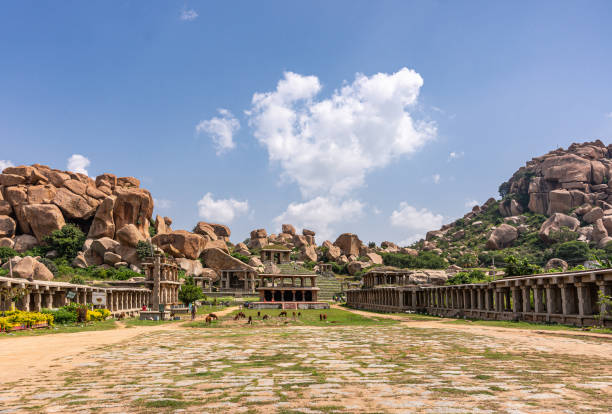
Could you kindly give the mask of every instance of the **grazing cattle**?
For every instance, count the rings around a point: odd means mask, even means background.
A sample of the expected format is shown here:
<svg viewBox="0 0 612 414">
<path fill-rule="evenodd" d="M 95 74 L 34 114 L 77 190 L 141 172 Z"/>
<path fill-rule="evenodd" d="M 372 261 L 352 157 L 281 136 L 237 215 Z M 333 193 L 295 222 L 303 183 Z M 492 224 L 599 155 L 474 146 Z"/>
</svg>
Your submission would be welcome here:
<svg viewBox="0 0 612 414">
<path fill-rule="evenodd" d="M 301 317 L 301 312 L 298 312 L 298 317 Z"/>
<path fill-rule="evenodd" d="M 263 320 L 265 320 L 269 319 L 269 314 L 268 316 L 267 314 L 263 316 Z"/>
<path fill-rule="evenodd" d="M 294 312 L 292 312 L 292 317 L 294 321 L 296 318 L 296 313 Z"/>
<path fill-rule="evenodd" d="M 247 324 L 251 325 L 252 323 L 252 317 L 250 316 L 249 315 Z"/>
<path fill-rule="evenodd" d="M 259 310 L 257 313 L 258 318 L 259 317 L 261 317 L 261 313 Z"/>
<path fill-rule="evenodd" d="M 218 320 L 218 318 L 216 314 L 212 313 L 211 312 L 208 316 L 212 319 L 211 320 L 213 319 Z"/>
<path fill-rule="evenodd" d="M 285 311 L 281 311 L 283 312 L 280 312 L 278 316 L 281 317 L 287 317 L 287 312 Z"/>
<path fill-rule="evenodd" d="M 210 316 L 206 316 L 205 321 L 208 324 L 212 324 L 212 318 Z"/>
<path fill-rule="evenodd" d="M 234 321 L 236 321 L 240 318 L 240 314 L 236 314 L 234 318 Z"/>
</svg>

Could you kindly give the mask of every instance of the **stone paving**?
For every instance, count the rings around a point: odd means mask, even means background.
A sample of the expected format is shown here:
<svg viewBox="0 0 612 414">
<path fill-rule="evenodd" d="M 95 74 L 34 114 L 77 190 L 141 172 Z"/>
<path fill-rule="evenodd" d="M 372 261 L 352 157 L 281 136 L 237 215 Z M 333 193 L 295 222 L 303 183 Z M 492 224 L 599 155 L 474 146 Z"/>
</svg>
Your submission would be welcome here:
<svg viewBox="0 0 612 414">
<path fill-rule="evenodd" d="M 566 356 L 529 348 L 489 337 L 456 332 L 427 330 L 399 325 L 389 326 L 360 326 L 315 328 L 290 326 L 269 328 L 184 328 L 146 333 L 135 341 L 101 348 L 91 353 L 88 362 L 72 366 L 70 371 L 41 373 L 35 381 L 30 380 L 0 385 L 0 413 L 19 412 L 80 413 L 166 412 L 231 413 L 466 413 L 496 413 L 609 412 L 612 402 L 612 367 L 609 360 Z"/>
</svg>

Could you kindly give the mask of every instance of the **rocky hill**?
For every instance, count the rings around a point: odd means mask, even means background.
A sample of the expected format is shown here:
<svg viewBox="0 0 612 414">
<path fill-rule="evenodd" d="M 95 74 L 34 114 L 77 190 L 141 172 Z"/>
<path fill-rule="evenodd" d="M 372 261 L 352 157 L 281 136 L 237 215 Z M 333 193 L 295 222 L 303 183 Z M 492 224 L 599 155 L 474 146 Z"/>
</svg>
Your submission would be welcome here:
<svg viewBox="0 0 612 414">
<path fill-rule="evenodd" d="M 608 244 L 612 239 L 612 184 L 609 180 L 612 176 L 612 145 L 607 146 L 598 140 L 593 142 L 574 143 L 566 150 L 561 148 L 530 160 L 499 187 L 500 200 L 491 198 L 483 206 L 476 206 L 462 218 L 428 233 L 426 238 L 412 246 L 420 251 L 429 250 L 439 253 L 451 263 L 461 266 L 474 266 L 501 263 L 509 255 L 524 257 L 533 263 L 543 266 L 552 258 L 561 258 L 573 265 L 582 263 L 594 254 L 600 258 L 610 256 Z"/>
</svg>

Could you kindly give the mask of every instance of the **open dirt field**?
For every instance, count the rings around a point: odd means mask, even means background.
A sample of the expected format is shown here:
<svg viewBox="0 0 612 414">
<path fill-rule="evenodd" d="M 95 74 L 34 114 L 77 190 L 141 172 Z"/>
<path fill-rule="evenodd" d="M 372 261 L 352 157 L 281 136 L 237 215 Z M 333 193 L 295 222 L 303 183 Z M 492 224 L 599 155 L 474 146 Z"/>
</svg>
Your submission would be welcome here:
<svg viewBox="0 0 612 414">
<path fill-rule="evenodd" d="M 609 412 L 612 402 L 612 341 L 605 337 L 457 325 L 428 321 L 405 321 L 389 324 L 309 326 L 285 325 L 279 320 L 268 325 L 256 322 L 254 326 L 234 322 L 229 315 L 211 328 L 190 328 L 176 324 L 105 331 L 0 339 L 0 412 L 92 412 L 317 413 L 506 412 L 510 413 Z"/>
</svg>

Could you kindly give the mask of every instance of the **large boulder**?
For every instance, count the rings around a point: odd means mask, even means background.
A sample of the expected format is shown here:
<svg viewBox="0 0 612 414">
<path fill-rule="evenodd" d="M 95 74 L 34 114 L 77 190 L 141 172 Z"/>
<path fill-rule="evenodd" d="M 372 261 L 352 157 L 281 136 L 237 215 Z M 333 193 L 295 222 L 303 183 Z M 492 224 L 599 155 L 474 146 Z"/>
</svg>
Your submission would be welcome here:
<svg viewBox="0 0 612 414">
<path fill-rule="evenodd" d="M 290 224 L 282 224 L 282 233 L 291 234 L 289 235 L 293 236 L 296 234 L 296 230 L 294 226 Z"/>
<path fill-rule="evenodd" d="M 363 244 L 357 235 L 350 233 L 344 233 L 339 236 L 334 243 L 334 245 L 340 248 L 342 254 L 346 256 L 355 255 L 353 256 L 358 256 L 361 248 Z"/>
<path fill-rule="evenodd" d="M 305 236 L 310 236 L 314 237 L 316 234 L 313 230 L 305 229 L 305 227 L 302 231 L 302 234 Z"/>
<path fill-rule="evenodd" d="M 61 229 L 66 224 L 63 216 L 60 210 L 56 205 L 50 204 L 30 204 L 22 207 L 22 210 L 29 227 L 39 242 L 43 241 L 44 237 L 50 235 L 53 231 Z"/>
<path fill-rule="evenodd" d="M 258 239 L 267 238 L 267 234 L 266 230 L 262 228 L 263 229 L 257 229 L 250 232 L 250 238 L 253 239 Z"/>
<path fill-rule="evenodd" d="M 367 253 L 366 255 L 373 264 L 377 264 L 381 265 L 383 264 L 383 260 L 381 256 L 379 254 L 375 253 Z"/>
<path fill-rule="evenodd" d="M 250 238 L 248 243 L 248 247 L 251 249 L 261 249 L 269 244 L 268 237 L 263 237 L 265 238 Z"/>
<path fill-rule="evenodd" d="M 134 224 L 143 237 L 147 237 L 148 233 L 149 218 L 153 215 L 153 200 L 150 193 L 146 190 L 138 188 L 132 188 L 116 187 L 114 192 L 117 197 L 115 203 L 113 211 L 113 216 L 116 229 L 120 229 L 129 224 Z"/>
<path fill-rule="evenodd" d="M 49 281 L 53 280 L 54 275 L 45 265 L 41 263 L 35 258 L 30 256 L 23 257 L 25 258 L 16 257 L 11 260 L 11 264 L 7 263 L 3 265 L 3 269 L 8 269 L 12 266 L 13 277 L 45 281 Z"/>
<path fill-rule="evenodd" d="M 242 269 L 243 270 L 255 271 L 254 268 L 246 264 L 240 260 L 233 257 L 223 251 L 219 249 L 214 248 L 212 249 L 206 249 L 202 255 L 204 260 L 205 265 L 209 268 L 213 269 L 218 272 L 222 270 Z"/>
<path fill-rule="evenodd" d="M 486 246 L 487 249 L 494 250 L 502 249 L 511 245 L 518 237 L 518 232 L 516 228 L 510 225 L 506 224 L 502 224 L 494 230 L 493 230 L 487 241 Z"/>
<path fill-rule="evenodd" d="M 117 231 L 115 239 L 120 243 L 127 246 L 132 247 L 136 247 L 139 241 L 145 241 L 145 239 L 138 229 L 135 224 L 129 224 Z"/>
<path fill-rule="evenodd" d="M 5 200 L 0 200 L 0 215 L 4 215 L 8 216 L 13 214 L 13 208 L 9 202 Z"/>
<path fill-rule="evenodd" d="M 98 207 L 88 234 L 88 238 L 99 238 L 106 237 L 113 238 L 115 235 L 115 224 L 113 216 L 113 213 L 116 197 L 110 196 L 104 199 Z"/>
<path fill-rule="evenodd" d="M 367 262 L 355 261 L 353 261 L 349 263 L 348 262 L 347 269 L 350 275 L 354 275 L 371 265 Z"/>
<path fill-rule="evenodd" d="M 0 247 L 6 247 L 13 248 L 15 243 L 13 239 L 5 237 L 4 238 L 0 238 Z"/>
<path fill-rule="evenodd" d="M 198 222 L 194 228 L 193 231 L 194 233 L 199 234 L 208 238 L 208 239 L 213 241 L 218 239 L 218 237 L 214 229 L 210 224 L 203 222 Z"/>
<path fill-rule="evenodd" d="M 325 242 L 324 240 L 322 247 L 326 249 L 325 255 L 329 261 L 337 261 L 342 255 L 342 253 L 339 247 L 332 244 L 330 241 L 326 240 Z"/>
<path fill-rule="evenodd" d="M 602 243 L 602 240 L 606 239 L 609 235 L 605 226 L 602 219 L 601 219 L 594 221 L 593 225 L 592 240 L 597 243 L 601 244 L 605 244 L 606 243 Z"/>
<path fill-rule="evenodd" d="M 217 248 L 229 254 L 229 249 L 226 241 L 220 239 L 216 239 L 218 240 L 208 241 L 205 243 L 204 250 L 206 249 Z M 250 255 L 250 252 L 248 252 L 247 255 Z"/>
<path fill-rule="evenodd" d="M 58 190 L 54 186 L 50 185 L 38 185 L 28 187 L 28 204 L 51 204 Z"/>
<path fill-rule="evenodd" d="M 231 232 L 228 226 L 220 224 L 203 222 L 199 222 L 198 225 L 201 224 L 205 224 L 211 227 L 214 231 L 217 237 L 225 241 L 229 241 L 229 238 L 231 234 Z"/>
<path fill-rule="evenodd" d="M 317 254 L 314 246 L 310 245 L 306 245 L 301 247 L 300 252 L 300 259 L 306 261 L 306 260 L 316 262 L 317 260 Z"/>
<path fill-rule="evenodd" d="M 82 197 L 65 188 L 59 188 L 57 191 L 53 200 L 53 203 L 58 206 L 67 218 L 80 220 L 87 219 L 93 216 L 96 209 L 92 206 Z"/>
<path fill-rule="evenodd" d="M 105 252 L 115 252 L 116 247 L 120 245 L 120 243 L 108 237 L 105 237 L 92 241 L 91 246 L 89 250 L 91 250 L 96 253 L 100 257 L 104 257 Z"/>
<path fill-rule="evenodd" d="M 156 245 L 165 252 L 177 257 L 184 257 L 190 259 L 198 259 L 206 243 L 205 239 L 201 236 L 184 230 L 177 230 L 170 233 L 157 235 L 152 238 L 152 243 Z"/>
<path fill-rule="evenodd" d="M 541 168 L 544 179 L 551 181 L 557 181 L 561 183 L 568 182 L 590 182 L 592 169 L 591 162 L 574 154 L 564 154 L 566 155 L 553 156 L 546 159 L 542 162 Z"/>
<path fill-rule="evenodd" d="M 38 240 L 33 236 L 26 234 L 25 234 L 14 237 L 14 248 L 17 252 L 22 253 L 27 251 L 39 245 Z"/>
<path fill-rule="evenodd" d="M 549 199 L 548 204 L 548 214 L 551 215 L 555 213 L 565 213 L 569 212 L 572 208 L 572 196 L 568 190 L 560 189 L 551 191 L 548 196 Z"/>
<path fill-rule="evenodd" d="M 594 207 L 596 208 L 591 209 L 588 213 L 584 214 L 583 219 L 586 223 L 591 224 L 592 224 L 596 221 L 604 218 L 604 214 L 603 210 L 599 207 Z"/>
<path fill-rule="evenodd" d="M 548 242 L 552 242 L 551 233 L 558 232 L 564 227 L 572 231 L 576 231 L 580 224 L 579 220 L 573 217 L 560 213 L 553 213 L 541 226 L 539 232 L 539 236 L 543 241 Z"/>
<path fill-rule="evenodd" d="M 132 247 L 121 245 L 115 246 L 114 252 L 121 256 L 121 261 L 126 262 L 131 265 L 139 266 L 141 261 L 138 256 L 136 249 Z"/>
<path fill-rule="evenodd" d="M 16 228 L 16 223 L 11 217 L 2 215 L 0 217 L 0 237 L 11 237 L 15 234 Z"/>
<path fill-rule="evenodd" d="M 203 271 L 203 267 L 200 260 L 195 260 L 184 258 L 177 258 L 176 262 L 185 272 L 187 276 L 193 276 L 198 277 L 202 275 Z"/>
<path fill-rule="evenodd" d="M 156 234 L 164 234 L 169 232 L 169 226 L 166 225 L 166 222 L 162 216 L 157 215 L 155 219 L 155 223 L 154 225 Z"/>
<path fill-rule="evenodd" d="M 549 271 L 555 269 L 560 269 L 565 272 L 568 268 L 568 263 L 565 261 L 561 259 L 557 258 L 551 258 L 546 264 L 544 270 Z"/>
</svg>

